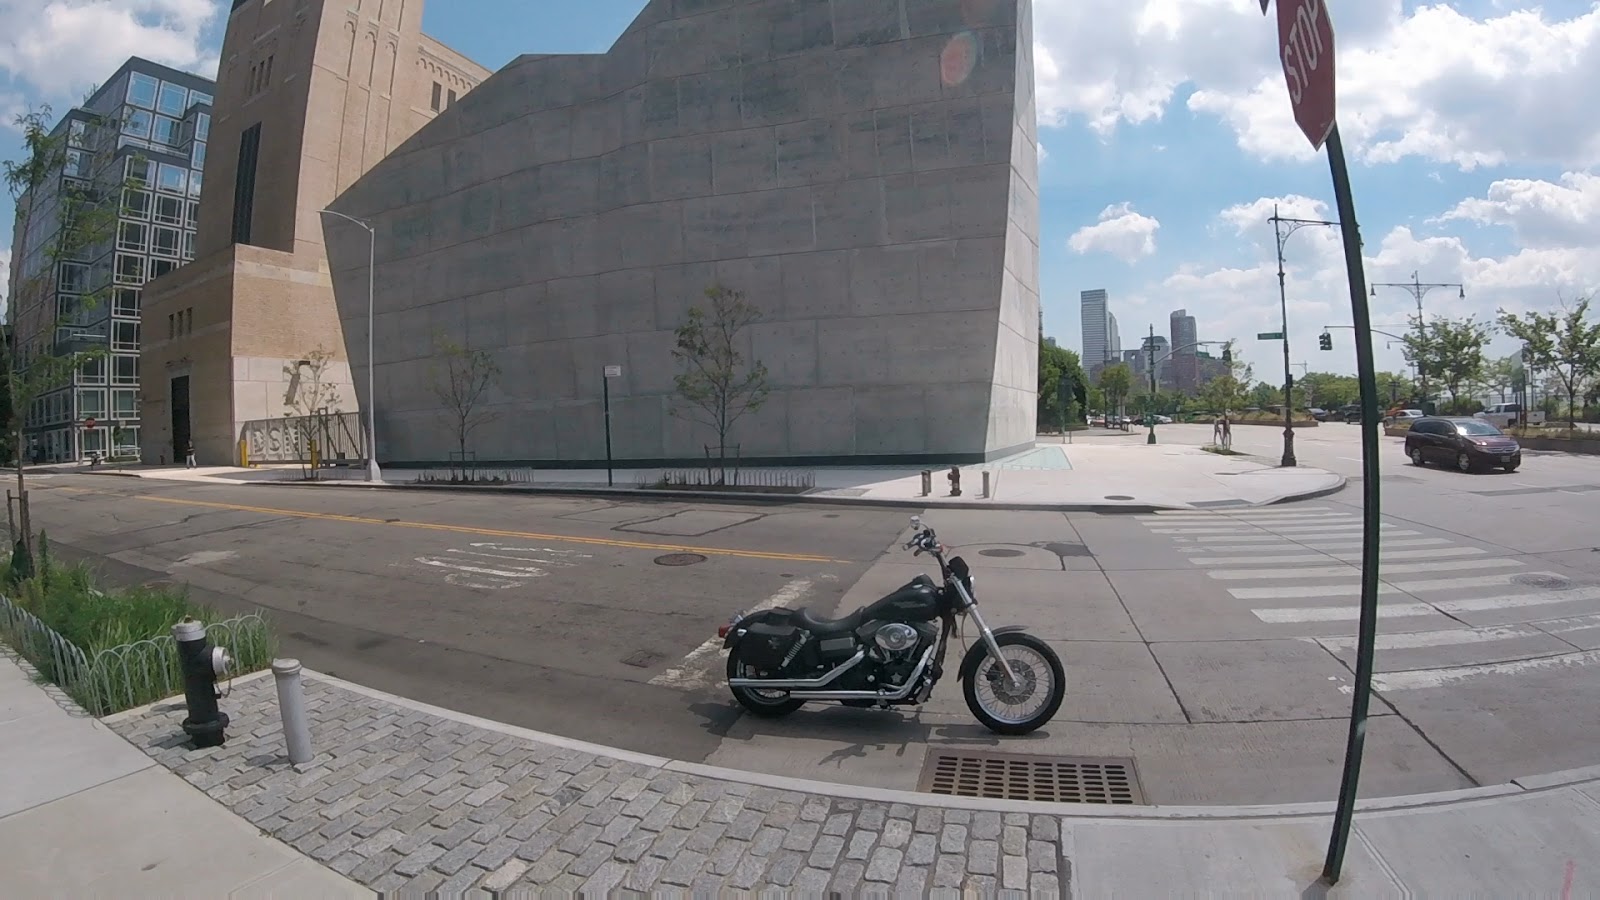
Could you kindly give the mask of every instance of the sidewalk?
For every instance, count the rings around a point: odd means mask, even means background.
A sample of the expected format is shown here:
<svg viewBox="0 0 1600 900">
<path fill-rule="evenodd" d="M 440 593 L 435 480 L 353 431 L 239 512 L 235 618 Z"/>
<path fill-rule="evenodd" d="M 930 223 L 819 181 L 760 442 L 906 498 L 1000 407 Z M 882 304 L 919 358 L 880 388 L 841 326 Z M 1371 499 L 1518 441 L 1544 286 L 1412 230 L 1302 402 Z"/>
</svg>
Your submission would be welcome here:
<svg viewBox="0 0 1600 900">
<path fill-rule="evenodd" d="M 6 651 L 0 654 L 0 755 L 6 770 L 0 781 L 0 866 L 8 898 L 144 896 L 181 897 L 370 897 L 372 892 L 327 869 L 248 824 L 154 761 L 67 700 L 57 689 L 33 684 L 30 674 Z"/>
<path fill-rule="evenodd" d="M 614 488 L 607 488 L 604 469 L 511 469 L 529 483 L 465 487 L 414 483 L 424 474 L 441 476 L 444 470 L 384 469 L 384 487 L 401 489 L 606 494 L 610 493 L 690 499 L 710 497 L 756 501 L 803 501 L 930 508 L 1040 509 L 1066 511 L 1246 507 L 1321 496 L 1340 490 L 1346 481 L 1341 475 L 1310 467 L 1280 468 L 1260 458 L 1211 454 L 1194 446 L 1174 443 L 1147 445 L 1142 434 L 1109 433 L 1077 438 L 1070 445 L 1044 438 L 1033 448 L 991 463 L 961 466 L 962 497 L 949 497 L 948 467 L 932 469 L 932 494 L 924 497 L 921 490 L 921 467 L 751 468 L 752 476 L 780 481 L 810 474 L 815 486 L 803 493 L 705 492 L 640 488 L 659 481 L 664 470 L 620 468 L 613 471 Z M 81 470 L 83 474 L 118 475 L 210 483 L 272 483 L 314 487 L 370 488 L 361 469 L 327 469 L 316 486 L 302 481 L 298 465 L 243 469 L 228 467 L 130 467 L 120 472 L 111 469 Z M 983 474 L 989 474 L 992 496 L 983 496 Z M 485 473 L 509 471 L 485 466 Z"/>
<path fill-rule="evenodd" d="M 235 722 L 226 747 L 198 752 L 181 748 L 182 701 L 169 701 L 109 718 L 106 724 L 248 821 L 338 872 L 381 892 L 461 894 L 473 888 L 528 897 L 557 892 L 605 895 L 617 889 L 675 894 L 778 887 L 806 897 L 833 890 L 847 896 L 1030 892 L 1036 896 L 1131 897 L 1216 893 L 1265 897 L 1593 896 L 1600 891 L 1600 769 L 1440 795 L 1362 803 L 1339 885 L 1325 892 L 1317 884 L 1330 826 L 1331 803 L 1283 807 L 1197 808 L 1076 805 L 970 798 L 826 784 L 720 769 L 583 744 L 429 707 L 310 672 L 305 684 L 317 758 L 300 773 L 283 763 L 275 689 L 271 676 L 238 680 L 223 705 Z"/>
</svg>

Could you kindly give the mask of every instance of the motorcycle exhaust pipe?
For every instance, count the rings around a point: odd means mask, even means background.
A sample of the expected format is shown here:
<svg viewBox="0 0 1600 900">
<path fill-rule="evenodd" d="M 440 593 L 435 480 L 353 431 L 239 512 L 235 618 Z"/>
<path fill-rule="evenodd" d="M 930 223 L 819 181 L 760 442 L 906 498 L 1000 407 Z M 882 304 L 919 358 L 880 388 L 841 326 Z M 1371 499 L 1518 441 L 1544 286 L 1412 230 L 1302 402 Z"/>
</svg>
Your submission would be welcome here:
<svg viewBox="0 0 1600 900">
<path fill-rule="evenodd" d="M 812 700 L 843 700 L 850 699 L 896 701 L 904 699 L 912 693 L 930 660 L 935 648 L 929 647 L 902 687 L 888 691 L 864 691 L 856 690 L 834 691 L 791 691 L 788 696 L 793 699 Z"/>
<path fill-rule="evenodd" d="M 729 687 L 768 690 L 811 689 L 822 688 L 863 661 L 865 657 L 865 650 L 861 649 L 851 658 L 832 670 L 815 678 L 807 679 L 788 679 L 728 678 Z"/>
</svg>

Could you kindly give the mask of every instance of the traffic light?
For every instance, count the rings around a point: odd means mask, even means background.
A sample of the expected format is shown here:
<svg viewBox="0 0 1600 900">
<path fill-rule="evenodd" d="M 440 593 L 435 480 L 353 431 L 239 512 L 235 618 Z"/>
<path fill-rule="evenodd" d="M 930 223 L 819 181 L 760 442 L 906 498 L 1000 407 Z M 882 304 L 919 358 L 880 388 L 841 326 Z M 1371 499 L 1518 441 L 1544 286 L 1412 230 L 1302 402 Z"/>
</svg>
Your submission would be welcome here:
<svg viewBox="0 0 1600 900">
<path fill-rule="evenodd" d="M 1321 350 L 1329 352 L 1332 348 L 1332 342 L 1331 333 L 1325 331 L 1319 335 L 1319 345 Z"/>
<path fill-rule="evenodd" d="M 1222 359 L 1225 364 L 1231 364 L 1232 360 L 1232 355 L 1231 346 L 1225 346 L 1225 347 L 1222 353 Z"/>
</svg>

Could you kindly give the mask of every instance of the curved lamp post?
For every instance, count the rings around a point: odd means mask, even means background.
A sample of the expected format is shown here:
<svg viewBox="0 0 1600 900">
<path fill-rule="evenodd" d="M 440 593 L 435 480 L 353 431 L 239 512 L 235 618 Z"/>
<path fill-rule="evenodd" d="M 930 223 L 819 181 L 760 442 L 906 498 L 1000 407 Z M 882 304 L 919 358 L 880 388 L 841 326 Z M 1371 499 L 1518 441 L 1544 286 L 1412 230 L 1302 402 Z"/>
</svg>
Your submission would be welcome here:
<svg viewBox="0 0 1600 900">
<path fill-rule="evenodd" d="M 376 459 L 374 348 L 375 319 L 374 315 L 375 273 L 375 227 L 368 221 L 329 209 L 321 209 L 319 213 L 333 215 L 351 222 L 365 229 L 369 235 L 368 304 L 367 364 L 368 386 L 367 421 L 368 441 L 366 480 L 370 482 L 382 482 L 382 475 Z"/>
</svg>

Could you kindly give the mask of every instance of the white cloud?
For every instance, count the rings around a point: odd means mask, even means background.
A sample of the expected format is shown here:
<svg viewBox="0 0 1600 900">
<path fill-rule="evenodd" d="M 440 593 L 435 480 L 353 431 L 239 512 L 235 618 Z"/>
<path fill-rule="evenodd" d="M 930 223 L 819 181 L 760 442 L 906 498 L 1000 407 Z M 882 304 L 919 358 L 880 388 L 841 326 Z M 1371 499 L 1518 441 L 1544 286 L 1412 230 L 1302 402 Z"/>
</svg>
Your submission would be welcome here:
<svg viewBox="0 0 1600 900">
<path fill-rule="evenodd" d="M 1421 6 L 1406 17 L 1399 0 L 1363 0 L 1334 8 L 1341 134 L 1349 151 L 1368 162 L 1383 163 L 1415 156 L 1468 168 L 1511 160 L 1542 161 L 1580 169 L 1600 163 L 1600 118 L 1592 114 L 1591 85 L 1600 80 L 1600 6 L 1575 10 L 1566 17 L 1537 8 L 1511 10 L 1478 20 L 1445 5 Z M 1103 135 L 1119 125 L 1160 119 L 1182 86 L 1193 85 L 1188 110 L 1218 117 L 1235 131 L 1241 148 L 1261 158 L 1308 158 L 1312 152 L 1293 122 L 1276 48 L 1275 17 L 1261 15 L 1257 0 L 1131 0 L 1122 4 L 1086 3 L 1081 0 L 1035 0 L 1035 62 L 1041 123 L 1054 126 L 1078 118 Z"/>
<path fill-rule="evenodd" d="M 1593 241 L 1529 246 L 1503 256 L 1480 255 L 1459 237 L 1422 235 L 1402 226 L 1365 237 L 1364 267 L 1369 286 L 1410 282 L 1415 271 L 1422 283 L 1462 283 L 1466 297 L 1455 287 L 1434 288 L 1423 295 L 1424 315 L 1493 320 L 1497 310 L 1551 309 L 1561 297 L 1600 296 L 1600 245 Z M 1254 334 L 1278 330 L 1281 323 L 1273 229 L 1267 219 L 1276 203 L 1282 216 L 1313 219 L 1333 219 L 1332 211 L 1319 201 L 1294 195 L 1276 198 L 1261 198 L 1220 211 L 1214 227 L 1224 241 L 1246 245 L 1257 262 L 1241 266 L 1187 264 L 1115 304 L 1154 318 L 1159 332 L 1169 310 L 1185 306 L 1197 317 L 1202 340 L 1238 339 L 1241 353 L 1256 364 L 1258 377 L 1275 377 L 1281 367 L 1275 346 L 1255 341 Z M 1337 228 L 1311 227 L 1298 230 L 1284 245 L 1290 338 L 1293 360 L 1308 362 L 1313 370 L 1354 371 L 1350 329 L 1334 329 L 1335 353 L 1319 352 L 1315 338 L 1324 325 L 1347 326 L 1353 322 L 1340 233 Z M 1372 326 L 1377 330 L 1403 333 L 1416 309 L 1416 298 L 1405 288 L 1383 286 L 1367 292 Z M 1379 369 L 1400 370 L 1405 366 L 1398 348 L 1386 348 L 1388 337 L 1373 335 Z M 1519 189 L 1520 196 L 1557 196 L 1571 185 L 1534 182 Z M 1502 211 L 1491 197 L 1458 203 L 1455 209 Z M 1500 336 L 1491 345 L 1492 353 L 1513 353 L 1513 339 Z M 1127 328 L 1144 329 L 1130 318 Z"/>
<path fill-rule="evenodd" d="M 1506 179 L 1492 182 L 1485 198 L 1468 198 L 1434 221 L 1463 220 L 1510 227 L 1518 243 L 1532 247 L 1583 247 L 1600 241 L 1600 175 L 1574 172 L 1561 175 L 1560 184 L 1531 179 Z"/>
<path fill-rule="evenodd" d="M 83 95 L 133 55 L 213 78 L 216 70 L 216 48 L 205 45 L 206 30 L 223 8 L 217 0 L 42 0 L 0 0 L 0 20 L 7 24 L 0 36 L 0 71 L 10 76 L 14 89 L 25 84 L 27 93 L 37 101 L 78 103 Z"/>
<path fill-rule="evenodd" d="M 1069 238 L 1068 245 L 1076 253 L 1103 252 L 1130 263 L 1155 253 L 1155 235 L 1161 226 L 1157 219 L 1134 212 L 1130 203 L 1109 205 L 1101 211 L 1096 224 L 1080 228 Z"/>
</svg>

